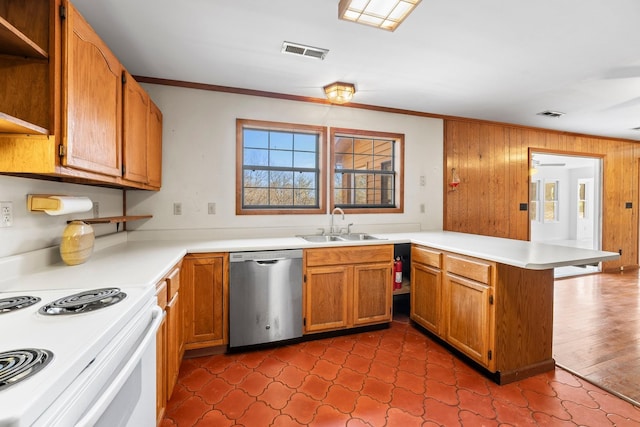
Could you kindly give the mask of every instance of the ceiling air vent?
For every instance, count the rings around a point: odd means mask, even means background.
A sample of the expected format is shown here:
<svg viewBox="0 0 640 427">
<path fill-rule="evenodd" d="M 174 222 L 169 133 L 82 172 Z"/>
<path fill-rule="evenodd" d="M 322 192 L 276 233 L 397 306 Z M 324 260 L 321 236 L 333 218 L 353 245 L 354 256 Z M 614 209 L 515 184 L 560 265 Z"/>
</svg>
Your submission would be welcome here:
<svg viewBox="0 0 640 427">
<path fill-rule="evenodd" d="M 323 60 L 326 56 L 329 51 L 328 49 L 323 49 L 285 41 L 283 43 L 281 52 L 313 58 L 319 59 Z"/>
<path fill-rule="evenodd" d="M 635 127 L 630 130 L 639 131 L 640 131 L 640 127 Z"/>
<path fill-rule="evenodd" d="M 537 115 L 538 115 L 555 118 L 558 118 L 564 115 L 565 115 L 565 113 L 554 111 L 547 110 L 537 113 Z"/>
</svg>

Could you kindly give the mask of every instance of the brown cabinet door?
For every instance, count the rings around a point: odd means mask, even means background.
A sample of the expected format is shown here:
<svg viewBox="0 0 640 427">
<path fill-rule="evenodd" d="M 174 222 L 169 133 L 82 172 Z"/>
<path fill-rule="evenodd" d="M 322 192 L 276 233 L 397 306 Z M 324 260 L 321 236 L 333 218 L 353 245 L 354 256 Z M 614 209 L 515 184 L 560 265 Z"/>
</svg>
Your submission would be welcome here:
<svg viewBox="0 0 640 427">
<path fill-rule="evenodd" d="M 121 176 L 121 138 L 122 66 L 118 60 L 88 24 L 78 13 L 70 2 L 64 1 L 67 12 L 64 22 L 63 39 L 63 134 L 62 143 L 65 148 L 62 165 L 111 176 Z"/>
<path fill-rule="evenodd" d="M 148 185 L 158 189 L 161 187 L 162 167 L 162 132 L 163 118 L 160 110 L 150 99 L 148 127 L 147 154 L 147 165 Z"/>
<path fill-rule="evenodd" d="M 418 263 L 412 263 L 411 272 L 411 283 L 410 304 L 411 308 L 410 317 L 414 321 L 437 335 L 441 335 L 442 315 L 442 274 L 441 270 Z"/>
<path fill-rule="evenodd" d="M 360 265 L 354 266 L 353 304 L 353 324 L 356 326 L 372 323 L 391 321 L 392 317 L 392 268 L 389 262 L 380 264 Z"/>
<path fill-rule="evenodd" d="M 149 108 L 150 100 L 148 95 L 140 85 L 127 71 L 124 71 L 125 80 L 123 86 L 123 178 L 128 180 L 146 184 L 148 180 L 147 165 L 147 157 L 148 149 L 147 144 L 148 136 Z"/>
<path fill-rule="evenodd" d="M 491 342 L 493 336 L 491 329 L 492 310 L 494 306 L 490 302 L 492 288 L 488 285 L 447 273 L 445 277 L 446 295 L 446 329 L 445 340 L 473 359 L 489 368 L 495 363 L 489 357 L 489 351 L 492 347 Z"/>
<path fill-rule="evenodd" d="M 228 344 L 228 325 L 227 321 L 228 291 L 227 276 L 228 255 L 211 256 L 207 255 L 189 255 L 183 260 L 182 271 L 181 292 L 184 298 L 184 334 L 185 349 L 193 349 Z"/>
<path fill-rule="evenodd" d="M 348 327 L 348 292 L 351 281 L 352 268 L 341 266 L 331 266 L 329 267 L 314 267 L 306 269 L 304 295 L 304 312 L 305 322 L 304 329 L 306 333 L 325 331 Z"/>
</svg>

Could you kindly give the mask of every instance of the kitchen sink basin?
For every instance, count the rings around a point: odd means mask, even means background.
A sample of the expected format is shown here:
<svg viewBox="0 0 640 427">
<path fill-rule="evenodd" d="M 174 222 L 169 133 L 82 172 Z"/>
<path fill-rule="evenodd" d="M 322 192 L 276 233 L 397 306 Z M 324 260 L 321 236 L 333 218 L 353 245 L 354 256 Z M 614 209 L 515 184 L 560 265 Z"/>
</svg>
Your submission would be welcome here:
<svg viewBox="0 0 640 427">
<path fill-rule="evenodd" d="M 349 241 L 354 241 L 375 240 L 381 240 L 381 239 L 365 233 L 354 233 L 350 234 L 343 234 L 339 236 L 342 240 Z"/>
<path fill-rule="evenodd" d="M 343 241 L 343 239 L 340 239 L 339 236 L 335 235 L 306 235 L 302 236 L 298 236 L 310 242 L 311 242 L 317 243 L 322 242 Z"/>
<path fill-rule="evenodd" d="M 316 243 L 329 242 L 352 241 L 383 240 L 365 233 L 349 233 L 351 234 L 327 235 L 306 235 L 298 236 L 310 242 Z"/>
</svg>

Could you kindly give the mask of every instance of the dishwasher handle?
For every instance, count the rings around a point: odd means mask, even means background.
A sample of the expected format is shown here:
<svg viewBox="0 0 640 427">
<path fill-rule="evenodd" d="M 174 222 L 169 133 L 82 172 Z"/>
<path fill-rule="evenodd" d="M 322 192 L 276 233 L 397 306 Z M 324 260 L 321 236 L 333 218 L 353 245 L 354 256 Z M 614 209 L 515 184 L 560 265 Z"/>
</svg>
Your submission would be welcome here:
<svg viewBox="0 0 640 427">
<path fill-rule="evenodd" d="M 286 260 L 288 258 L 275 258 L 271 259 L 266 259 L 252 260 L 258 264 L 263 265 L 271 265 L 276 264 L 280 261 Z"/>
</svg>

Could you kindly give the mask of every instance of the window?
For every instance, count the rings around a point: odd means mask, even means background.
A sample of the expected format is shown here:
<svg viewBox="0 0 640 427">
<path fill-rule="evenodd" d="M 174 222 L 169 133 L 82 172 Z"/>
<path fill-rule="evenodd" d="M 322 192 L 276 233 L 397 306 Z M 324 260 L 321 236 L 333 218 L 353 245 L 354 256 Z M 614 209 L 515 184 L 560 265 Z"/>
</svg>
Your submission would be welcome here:
<svg viewBox="0 0 640 427">
<path fill-rule="evenodd" d="M 578 185 L 578 218 L 583 219 L 587 218 L 587 206 L 586 187 L 586 183 L 581 181 Z"/>
<path fill-rule="evenodd" d="M 331 181 L 331 207 L 341 207 L 345 212 L 354 213 L 403 213 L 403 151 L 404 135 L 347 129 L 331 128 L 331 170 L 333 174 Z"/>
<path fill-rule="evenodd" d="M 538 221 L 538 202 L 539 196 L 538 194 L 540 181 L 537 180 L 530 183 L 530 195 L 529 212 L 531 221 Z"/>
<path fill-rule="evenodd" d="M 545 181 L 544 208 L 544 222 L 551 222 L 558 221 L 558 185 L 559 185 L 558 181 Z"/>
<path fill-rule="evenodd" d="M 237 148 L 237 158 L 236 177 L 237 183 L 236 214 L 298 214 L 325 213 L 326 194 L 325 196 L 323 161 L 326 132 L 325 127 L 238 119 L 236 128 Z"/>
</svg>

